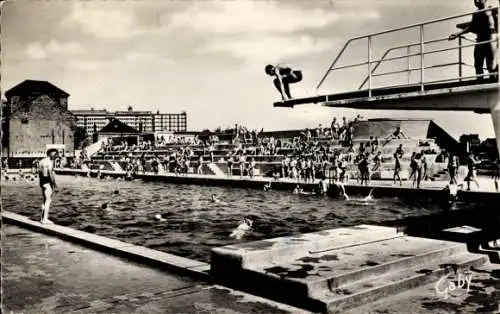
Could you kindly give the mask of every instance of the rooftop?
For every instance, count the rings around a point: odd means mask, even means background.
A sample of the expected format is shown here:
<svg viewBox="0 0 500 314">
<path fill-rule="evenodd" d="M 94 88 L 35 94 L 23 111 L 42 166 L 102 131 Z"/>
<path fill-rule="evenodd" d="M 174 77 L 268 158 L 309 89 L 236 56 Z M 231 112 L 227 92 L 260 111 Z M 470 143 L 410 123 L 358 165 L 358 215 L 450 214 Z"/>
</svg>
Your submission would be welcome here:
<svg viewBox="0 0 500 314">
<path fill-rule="evenodd" d="M 8 98 L 15 96 L 31 94 L 54 94 L 65 97 L 69 97 L 70 95 L 61 89 L 47 81 L 26 80 L 21 83 L 13 87 L 5 92 L 5 96 Z"/>
<path fill-rule="evenodd" d="M 94 110 L 90 109 L 92 110 L 71 110 L 71 112 L 75 115 L 110 115 L 111 113 L 104 109 L 98 110 Z"/>
<path fill-rule="evenodd" d="M 154 114 L 150 111 L 135 111 L 129 110 L 131 111 L 117 111 L 113 113 L 116 115 L 150 115 Z"/>
</svg>

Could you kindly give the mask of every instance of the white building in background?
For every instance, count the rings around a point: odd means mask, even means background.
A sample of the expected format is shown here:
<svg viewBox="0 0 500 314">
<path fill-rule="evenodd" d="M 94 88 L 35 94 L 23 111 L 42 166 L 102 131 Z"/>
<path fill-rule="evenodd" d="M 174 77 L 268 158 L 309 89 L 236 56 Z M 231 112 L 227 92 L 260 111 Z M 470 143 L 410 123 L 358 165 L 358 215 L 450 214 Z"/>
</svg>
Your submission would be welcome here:
<svg viewBox="0 0 500 314">
<path fill-rule="evenodd" d="M 185 132 L 187 129 L 187 116 L 186 112 L 176 113 L 161 113 L 158 111 L 154 113 L 150 111 L 134 111 L 130 106 L 127 111 L 123 111 L 109 112 L 105 109 L 101 110 L 96 110 L 92 109 L 88 110 L 73 110 L 71 111 L 77 119 L 77 126 L 85 129 L 88 135 L 92 135 L 94 132 L 98 131 L 108 124 L 110 118 L 115 118 L 135 129 L 142 132 L 160 132 L 164 131 L 169 132 Z"/>
</svg>

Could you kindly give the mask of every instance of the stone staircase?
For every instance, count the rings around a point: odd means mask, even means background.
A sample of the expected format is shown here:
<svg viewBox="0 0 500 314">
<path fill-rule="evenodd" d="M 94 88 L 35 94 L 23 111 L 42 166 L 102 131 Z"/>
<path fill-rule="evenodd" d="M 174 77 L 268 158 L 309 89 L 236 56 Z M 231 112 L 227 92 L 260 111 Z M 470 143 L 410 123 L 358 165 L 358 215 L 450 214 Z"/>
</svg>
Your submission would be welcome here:
<svg viewBox="0 0 500 314">
<path fill-rule="evenodd" d="M 315 312 L 330 313 L 341 313 L 345 310 L 432 282 L 436 282 L 441 276 L 460 269 L 485 264 L 488 260 L 488 255 L 469 253 L 466 244 L 454 242 L 412 237 L 397 233 L 396 228 L 362 225 L 357 227 L 342 228 L 290 237 L 279 238 L 217 248 L 212 251 L 211 273 L 217 282 L 243 289 L 256 294 Z"/>
<path fill-rule="evenodd" d="M 120 165 L 119 163 L 112 161 L 109 162 L 109 163 L 113 168 L 114 171 L 124 171 Z"/>
<path fill-rule="evenodd" d="M 449 180 L 448 170 L 446 169 L 442 169 L 432 175 L 430 178 L 431 181 L 445 181 Z"/>
<path fill-rule="evenodd" d="M 225 172 L 224 172 L 214 163 L 208 163 L 207 165 L 209 169 L 213 172 L 213 174 L 217 176 L 222 177 L 226 176 Z"/>
</svg>

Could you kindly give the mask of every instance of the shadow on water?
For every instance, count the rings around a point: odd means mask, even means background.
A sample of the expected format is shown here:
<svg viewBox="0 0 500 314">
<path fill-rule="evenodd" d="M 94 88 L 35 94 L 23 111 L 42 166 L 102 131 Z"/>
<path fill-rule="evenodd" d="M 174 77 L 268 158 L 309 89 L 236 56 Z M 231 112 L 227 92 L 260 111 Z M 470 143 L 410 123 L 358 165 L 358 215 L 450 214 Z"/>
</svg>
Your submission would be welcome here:
<svg viewBox="0 0 500 314">
<path fill-rule="evenodd" d="M 442 209 L 433 202 L 404 201 L 397 198 L 385 198 L 363 201 L 363 195 L 350 201 L 335 200 L 327 196 L 300 196 L 281 191 L 269 191 L 188 185 L 107 180 L 80 177 L 58 176 L 61 192 L 55 195 L 50 214 L 53 221 L 58 224 L 116 239 L 199 260 L 210 261 L 210 248 L 231 244 L 361 224 L 381 224 L 392 226 L 426 226 L 426 221 L 441 217 L 443 223 L 451 218 L 441 215 Z M 2 194 L 3 208 L 35 219 L 39 218 L 41 202 L 41 197 L 37 182 L 2 182 Z M 253 230 L 240 241 L 229 238 L 231 231 L 236 227 L 244 216 L 254 220 Z M 210 194 L 216 194 L 221 203 L 210 202 Z M 154 219 L 160 213 L 164 221 Z M 473 206 L 465 211 L 478 210 Z"/>
</svg>

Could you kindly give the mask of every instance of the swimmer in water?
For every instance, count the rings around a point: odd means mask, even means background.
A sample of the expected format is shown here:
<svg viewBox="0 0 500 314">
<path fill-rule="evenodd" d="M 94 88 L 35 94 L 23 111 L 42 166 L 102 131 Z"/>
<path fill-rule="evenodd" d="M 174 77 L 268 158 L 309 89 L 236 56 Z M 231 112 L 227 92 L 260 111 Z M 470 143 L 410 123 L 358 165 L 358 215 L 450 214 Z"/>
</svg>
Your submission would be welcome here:
<svg viewBox="0 0 500 314">
<path fill-rule="evenodd" d="M 243 218 L 243 219 L 240 223 L 237 228 L 233 230 L 233 231 L 230 235 L 231 238 L 240 239 L 249 231 L 250 231 L 253 225 L 253 221 L 247 218 Z"/>
<path fill-rule="evenodd" d="M 216 196 L 216 194 L 212 194 L 211 197 L 211 202 L 214 203 L 219 203 L 220 201 Z"/>
<path fill-rule="evenodd" d="M 161 214 L 156 214 L 155 216 L 155 220 L 159 221 L 160 222 L 165 222 L 166 220 L 167 219 L 163 218 Z"/>
<path fill-rule="evenodd" d="M 269 191 L 271 187 L 271 182 L 268 182 L 268 183 L 264 185 L 263 190 L 265 191 Z"/>
<path fill-rule="evenodd" d="M 448 192 L 448 203 L 451 204 L 452 204 L 457 201 L 458 197 L 457 195 L 459 189 L 463 189 L 464 184 L 457 184 L 453 181 L 455 180 L 451 180 L 444 190 Z"/>
<path fill-rule="evenodd" d="M 339 189 L 340 193 L 339 193 L 342 198 L 344 198 L 344 200 L 349 200 L 349 198 L 347 194 L 344 186 L 342 182 L 341 182 L 336 178 L 334 178 L 333 185 Z"/>
<path fill-rule="evenodd" d="M 299 194 L 303 192 L 303 188 L 302 190 L 298 184 L 293 191 L 292 193 L 295 194 Z"/>
<path fill-rule="evenodd" d="M 369 195 L 362 199 L 365 201 L 369 201 L 373 199 L 372 196 L 372 192 L 373 194 L 374 189 L 371 189 L 370 193 L 369 194 Z"/>
</svg>

